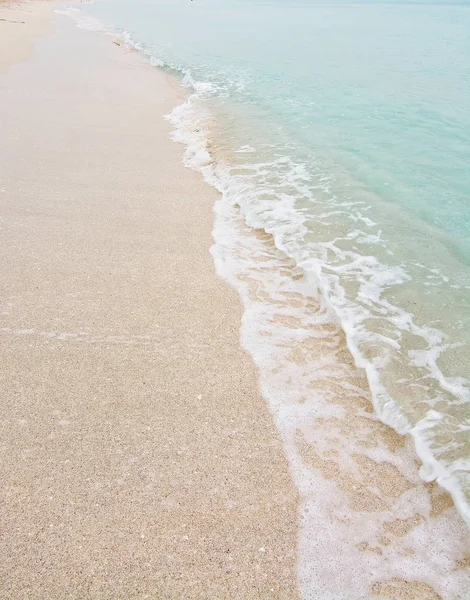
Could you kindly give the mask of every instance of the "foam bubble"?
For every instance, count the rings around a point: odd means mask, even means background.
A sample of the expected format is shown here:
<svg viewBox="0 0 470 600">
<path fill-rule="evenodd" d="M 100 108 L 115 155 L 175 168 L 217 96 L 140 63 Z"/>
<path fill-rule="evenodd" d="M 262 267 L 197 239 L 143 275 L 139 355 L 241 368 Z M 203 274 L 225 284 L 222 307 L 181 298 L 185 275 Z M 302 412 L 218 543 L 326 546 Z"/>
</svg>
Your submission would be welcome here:
<svg viewBox="0 0 470 600">
<path fill-rule="evenodd" d="M 427 586 L 446 600 L 465 592 L 468 572 L 454 567 L 470 549 L 468 539 L 455 510 L 448 509 L 437 514 L 443 493 L 421 483 L 411 448 L 404 446 L 399 437 L 373 417 L 368 407 L 372 401 L 369 385 L 373 387 L 381 418 L 403 433 L 412 431 L 410 423 L 390 397 L 378 373 L 390 359 L 386 352 L 371 361 L 359 358 L 368 371 L 368 381 L 344 351 L 345 341 L 343 330 L 351 329 L 350 346 L 354 346 L 354 328 L 363 316 L 365 308 L 349 306 L 340 292 L 335 300 L 349 311 L 348 322 L 338 320 L 338 312 L 330 297 L 338 289 L 338 273 L 350 272 L 363 278 L 365 299 L 371 303 L 381 303 L 398 325 L 410 327 L 412 316 L 389 305 L 380 297 L 382 288 L 408 279 L 403 268 L 387 269 L 374 257 L 355 256 L 353 261 L 330 271 L 335 277 L 322 279 L 319 263 L 287 237 L 307 232 L 305 214 L 297 210 L 293 196 L 264 185 L 255 191 L 245 177 L 269 177 L 273 169 L 282 184 L 303 189 L 309 178 L 307 170 L 284 156 L 271 163 L 255 162 L 234 167 L 219 161 L 200 165 L 197 148 L 209 152 L 205 128 L 212 118 L 198 104 L 198 92 L 168 117 L 176 127 L 174 139 L 186 144 L 185 164 L 202 172 L 205 178 L 222 193 L 215 207 L 214 244 L 211 250 L 218 273 L 239 291 L 244 307 L 241 332 L 242 343 L 259 367 L 261 391 L 269 403 L 277 426 L 282 435 L 300 497 L 299 581 L 304 599 L 361 599 L 373 596 L 379 585 L 385 590 L 388 582 L 404 581 L 408 594 L 413 594 L 413 586 Z M 400 349 L 399 340 L 383 339 L 390 352 Z M 370 341 L 375 343 L 378 337 L 370 333 Z"/>
</svg>

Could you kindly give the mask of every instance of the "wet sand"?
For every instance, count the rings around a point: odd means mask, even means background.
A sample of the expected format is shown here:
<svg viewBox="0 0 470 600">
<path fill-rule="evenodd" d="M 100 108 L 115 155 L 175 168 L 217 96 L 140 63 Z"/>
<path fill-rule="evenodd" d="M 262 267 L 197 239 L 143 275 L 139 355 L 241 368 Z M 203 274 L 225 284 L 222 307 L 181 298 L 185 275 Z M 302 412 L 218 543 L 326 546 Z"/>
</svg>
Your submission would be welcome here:
<svg viewBox="0 0 470 600">
<path fill-rule="evenodd" d="M 182 147 L 170 141 L 171 126 L 162 118 L 181 98 L 182 91 L 164 74 L 148 66 L 138 55 L 113 45 L 110 38 L 77 29 L 72 21 L 55 17 L 48 2 L 34 2 L 7 9 L 2 5 L 0 18 L 30 23 L 0 22 L 0 44 L 12 50 L 0 53 L 2 115 L 0 141 L 1 304 L 0 308 L 1 466 L 0 598 L 16 599 L 245 598 L 296 598 L 297 497 L 280 440 L 265 402 L 259 395 L 256 369 L 238 344 L 241 310 L 237 293 L 215 274 L 210 252 L 215 192 L 181 162 Z"/>
</svg>

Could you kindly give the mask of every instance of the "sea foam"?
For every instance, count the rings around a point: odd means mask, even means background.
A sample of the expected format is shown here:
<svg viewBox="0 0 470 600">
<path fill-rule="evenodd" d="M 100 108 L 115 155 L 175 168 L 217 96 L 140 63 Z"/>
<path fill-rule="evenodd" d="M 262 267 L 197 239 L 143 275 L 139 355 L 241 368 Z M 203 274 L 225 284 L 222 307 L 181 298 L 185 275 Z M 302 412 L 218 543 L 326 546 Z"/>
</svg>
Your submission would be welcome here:
<svg viewBox="0 0 470 600">
<path fill-rule="evenodd" d="M 174 140 L 186 144 L 185 164 L 202 172 L 206 180 L 222 193 L 215 207 L 214 244 L 211 250 L 218 273 L 239 291 L 244 307 L 241 332 L 242 343 L 260 368 L 261 391 L 268 401 L 277 426 L 282 435 L 300 496 L 299 581 L 304 599 L 365 599 L 388 586 L 407 585 L 407 594 L 433 589 L 445 599 L 456 598 L 466 590 L 467 572 L 455 568 L 469 550 L 468 538 L 455 511 L 439 509 L 446 505 L 445 496 L 437 487 L 428 488 L 420 479 L 410 443 L 382 425 L 371 412 L 371 386 L 375 388 L 382 420 L 402 433 L 410 433 L 424 443 L 385 390 L 374 367 L 367 374 L 354 363 L 346 349 L 345 328 L 334 307 L 312 273 L 316 266 L 307 260 L 293 260 L 290 243 L 279 243 L 287 233 L 303 229 L 305 220 L 288 194 L 268 201 L 263 211 L 243 204 L 243 198 L 250 195 L 249 183 L 237 176 L 241 169 L 215 160 L 201 166 L 200 153 L 206 156 L 210 145 L 206 132 L 213 117 L 197 102 L 207 92 L 200 89 L 168 116 L 175 127 Z M 275 169 L 285 183 L 302 186 L 308 177 L 302 165 L 297 165 L 288 157 L 280 157 L 275 164 L 246 164 L 243 173 Z M 391 272 L 372 259 L 359 266 L 376 272 L 367 293 L 379 300 L 382 287 L 407 278 L 401 268 Z M 251 154 L 256 149 L 242 145 L 240 154 Z M 399 317 L 408 324 L 411 316 L 403 314 Z"/>
</svg>

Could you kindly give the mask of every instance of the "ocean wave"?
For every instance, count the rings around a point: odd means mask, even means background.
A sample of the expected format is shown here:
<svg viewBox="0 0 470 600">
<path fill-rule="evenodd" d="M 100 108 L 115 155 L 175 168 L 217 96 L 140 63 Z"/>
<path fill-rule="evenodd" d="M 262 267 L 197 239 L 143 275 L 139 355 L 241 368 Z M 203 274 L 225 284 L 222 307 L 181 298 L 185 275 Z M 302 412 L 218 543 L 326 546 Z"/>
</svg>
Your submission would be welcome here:
<svg viewBox="0 0 470 600">
<path fill-rule="evenodd" d="M 467 502 L 459 476 L 468 464 L 444 466 L 433 453 L 427 454 L 433 436 L 432 432 L 442 415 L 432 410 L 414 428 L 388 393 L 380 378 L 380 368 L 386 368 L 388 351 L 398 349 L 389 339 L 383 340 L 386 354 L 371 365 L 361 355 L 354 365 L 343 353 L 348 334 L 360 320 L 362 311 L 351 309 L 346 326 L 330 297 L 340 287 L 322 281 L 319 267 L 288 236 L 307 233 L 306 214 L 298 211 L 292 194 L 276 194 L 274 199 L 265 187 L 258 188 L 268 200 L 258 207 L 248 174 L 274 172 L 281 183 L 291 185 L 302 195 L 309 180 L 307 168 L 283 156 L 270 163 L 249 163 L 235 167 L 212 158 L 206 129 L 212 120 L 197 91 L 167 117 L 175 127 L 174 140 L 185 145 L 185 165 L 200 171 L 208 182 L 222 193 L 215 206 L 214 245 L 211 250 L 218 273 L 239 291 L 244 307 L 241 332 L 242 345 L 253 357 L 260 370 L 261 392 L 268 401 L 285 446 L 300 495 L 300 531 L 298 577 L 304 599 L 329 598 L 359 600 L 379 589 L 382 581 L 406 582 L 407 586 L 429 585 L 444 599 L 453 599 L 466 591 L 465 573 L 455 568 L 459 563 L 458 555 L 467 553 L 467 541 L 455 512 L 436 513 L 443 496 L 432 497 L 428 488 L 419 482 L 412 449 L 393 440 L 369 414 L 366 403 L 374 399 L 376 414 L 396 431 L 412 435 L 423 465 L 420 475 L 425 482 L 436 478 L 451 493 L 462 514 L 466 514 Z M 379 302 L 383 288 L 409 279 L 403 269 L 389 270 L 375 259 L 362 260 L 357 256 L 354 269 L 362 268 L 373 278 L 368 288 L 370 297 Z M 394 325 L 409 326 L 413 316 L 391 306 Z M 242 154 L 253 155 L 254 147 L 241 145 Z M 443 336 L 428 333 L 434 344 L 440 344 Z M 395 526 L 400 533 L 392 541 L 388 534 Z M 366 365 L 367 380 L 356 368 Z M 366 330 L 362 333 L 376 342 L 376 336 Z M 342 294 L 339 302 L 347 303 Z"/>
<path fill-rule="evenodd" d="M 372 254 L 360 254 L 352 247 L 359 244 L 383 246 L 380 233 L 366 232 L 376 223 L 358 213 L 356 220 L 364 223 L 366 230 L 350 230 L 344 235 L 325 241 L 308 241 L 309 219 L 329 225 L 333 218 L 351 209 L 350 204 L 329 199 L 323 212 L 317 210 L 312 217 L 298 208 L 298 200 L 308 198 L 314 201 L 308 168 L 287 156 L 278 157 L 270 162 L 250 162 L 234 165 L 217 163 L 210 154 L 205 126 L 210 120 L 204 100 L 214 93 L 213 86 L 198 85 L 187 102 L 176 108 L 168 118 L 176 127 L 175 139 L 186 145 L 186 164 L 202 172 L 206 180 L 222 192 L 225 202 L 239 206 L 246 222 L 254 229 L 261 229 L 272 235 L 275 245 L 305 273 L 310 295 L 321 294 L 332 322 L 339 323 L 346 335 L 346 342 L 357 366 L 366 372 L 374 408 L 381 420 L 402 435 L 409 434 L 414 438 L 417 453 L 422 462 L 421 477 L 427 482 L 435 480 L 453 495 L 455 503 L 466 522 L 470 525 L 470 509 L 468 492 L 470 485 L 470 460 L 450 460 L 447 455 L 453 453 L 452 443 L 442 441 L 452 431 L 468 432 L 463 421 L 457 423 L 454 412 L 446 414 L 443 406 L 440 413 L 432 407 L 443 397 L 451 408 L 458 402 L 465 405 L 470 404 L 468 381 L 462 378 L 445 376 L 438 365 L 439 357 L 452 346 L 443 332 L 432 325 L 418 325 L 414 314 L 390 302 L 384 294 L 392 288 L 410 282 L 412 278 L 404 266 L 385 264 Z M 413 405 L 404 410 L 400 401 L 407 398 L 407 389 L 414 379 L 429 382 L 421 387 L 418 402 L 428 408 L 423 416 L 413 419 Z M 400 378 L 403 360 L 413 371 Z M 407 348 L 407 335 L 414 337 L 414 346 Z M 398 400 L 391 390 L 394 385 L 402 395 Z M 348 293 L 347 285 L 356 286 L 354 294 Z M 469 448 L 468 439 L 464 443 L 466 452 Z M 393 381 L 392 386 L 386 382 L 387 378 Z"/>
</svg>

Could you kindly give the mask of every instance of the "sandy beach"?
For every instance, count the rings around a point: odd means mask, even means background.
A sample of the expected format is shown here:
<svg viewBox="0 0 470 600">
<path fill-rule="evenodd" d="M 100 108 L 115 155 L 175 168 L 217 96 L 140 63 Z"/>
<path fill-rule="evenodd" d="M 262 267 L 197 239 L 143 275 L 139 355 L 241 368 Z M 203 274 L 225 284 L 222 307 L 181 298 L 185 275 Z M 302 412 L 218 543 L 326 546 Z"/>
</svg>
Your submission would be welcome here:
<svg viewBox="0 0 470 600">
<path fill-rule="evenodd" d="M 181 98 L 182 91 L 163 73 L 151 68 L 136 54 L 112 44 L 110 38 L 77 29 L 72 21 L 54 16 L 52 4 L 41 2 L 1 5 L 0 18 L 1 176 L 0 180 L 1 272 L 1 478 L 0 597 L 9 599 L 230 598 L 296 598 L 297 497 L 280 440 L 264 400 L 259 395 L 255 367 L 238 344 L 241 310 L 237 293 L 216 275 L 209 252 L 215 192 L 181 162 L 182 147 L 170 141 L 171 126 L 162 118 Z"/>
<path fill-rule="evenodd" d="M 274 245 L 272 234 L 248 226 L 238 207 L 230 204 L 194 170 L 183 166 L 184 144 L 173 142 L 175 124 L 164 118 L 188 96 L 176 77 L 150 65 L 144 56 L 113 36 L 81 28 L 48 0 L 0 1 L 0 376 L 0 599 L 204 600 L 467 600 L 470 587 L 470 537 L 448 493 L 435 482 L 420 478 L 420 463 L 411 440 L 385 425 L 375 414 L 365 372 L 356 366 L 341 327 L 325 318 L 323 303 L 305 291 L 305 273 Z M 215 142 L 222 126 L 215 118 L 208 127 Z M 271 286 L 271 273 L 283 278 L 279 288 Z"/>
<path fill-rule="evenodd" d="M 1 28 L 0 47 L 0 74 L 5 72 L 12 65 L 27 59 L 32 55 L 35 39 L 39 36 L 46 35 L 52 32 L 51 13 L 50 3 L 40 1 L 35 3 L 33 8 L 29 5 L 23 4 L 18 0 L 0 0 L 0 24 Z"/>
</svg>

